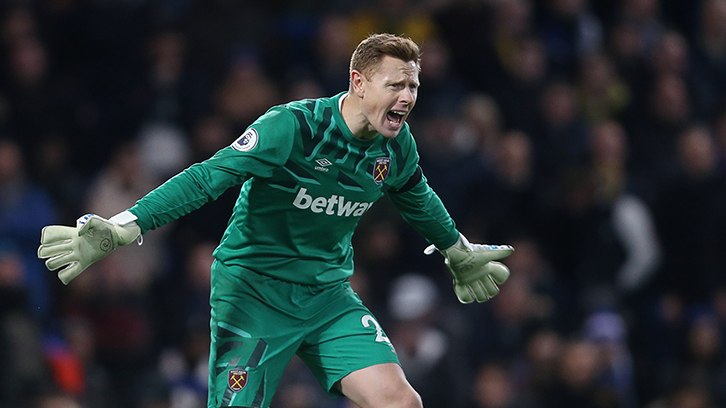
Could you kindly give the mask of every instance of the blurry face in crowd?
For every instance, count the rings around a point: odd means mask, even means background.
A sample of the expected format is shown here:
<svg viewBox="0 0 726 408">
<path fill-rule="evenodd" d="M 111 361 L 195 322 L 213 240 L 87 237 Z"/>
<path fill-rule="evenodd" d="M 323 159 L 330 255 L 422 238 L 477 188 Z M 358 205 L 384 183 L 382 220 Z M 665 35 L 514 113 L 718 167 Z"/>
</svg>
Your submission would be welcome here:
<svg viewBox="0 0 726 408">
<path fill-rule="evenodd" d="M 352 75 L 354 91 L 362 95 L 361 110 L 367 121 L 366 136 L 374 137 L 379 133 L 387 138 L 395 138 L 402 128 L 406 119 L 416 103 L 419 84 L 419 71 L 416 62 L 412 61 L 406 62 L 400 59 L 389 56 L 385 56 L 369 77 L 355 70 Z"/>
<path fill-rule="evenodd" d="M 22 155 L 18 146 L 12 142 L 4 141 L 0 141 L 0 183 L 8 182 L 16 180 L 22 173 Z"/>
</svg>

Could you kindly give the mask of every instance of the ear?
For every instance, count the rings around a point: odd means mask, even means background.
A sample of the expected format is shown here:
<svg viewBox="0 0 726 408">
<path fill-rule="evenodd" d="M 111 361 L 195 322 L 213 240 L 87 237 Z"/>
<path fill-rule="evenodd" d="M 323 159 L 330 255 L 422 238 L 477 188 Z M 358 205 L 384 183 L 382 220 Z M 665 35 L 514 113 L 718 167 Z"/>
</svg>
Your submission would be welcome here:
<svg viewBox="0 0 726 408">
<path fill-rule="evenodd" d="M 362 73 L 356 70 L 353 70 L 350 75 L 350 80 L 352 91 L 355 95 L 362 98 L 365 92 L 364 88 L 365 78 Z"/>
</svg>

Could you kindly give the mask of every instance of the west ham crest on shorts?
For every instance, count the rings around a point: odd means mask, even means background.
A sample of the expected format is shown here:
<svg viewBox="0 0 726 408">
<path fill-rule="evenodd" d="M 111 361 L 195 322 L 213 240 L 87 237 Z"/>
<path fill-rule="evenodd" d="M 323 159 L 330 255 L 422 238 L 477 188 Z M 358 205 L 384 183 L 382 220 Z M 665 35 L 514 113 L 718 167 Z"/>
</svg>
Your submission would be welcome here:
<svg viewBox="0 0 726 408">
<path fill-rule="evenodd" d="M 242 390 L 246 386 L 248 378 L 248 373 L 246 370 L 235 369 L 229 370 L 228 375 L 228 384 L 230 388 L 233 392 L 238 392 Z"/>
<path fill-rule="evenodd" d="M 390 171 L 390 167 L 391 159 L 387 157 L 382 157 L 376 159 L 375 165 L 373 171 L 374 182 L 378 185 L 382 184 L 388 175 Z"/>
</svg>

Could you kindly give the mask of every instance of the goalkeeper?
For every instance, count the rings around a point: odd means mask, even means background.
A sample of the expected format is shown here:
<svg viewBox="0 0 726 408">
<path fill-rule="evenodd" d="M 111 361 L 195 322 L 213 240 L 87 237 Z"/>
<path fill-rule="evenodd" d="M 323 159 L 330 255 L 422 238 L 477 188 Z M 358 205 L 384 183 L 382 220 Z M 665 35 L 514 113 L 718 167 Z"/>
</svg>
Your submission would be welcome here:
<svg viewBox="0 0 726 408">
<path fill-rule="evenodd" d="M 194 164 L 140 199 L 133 207 L 107 220 L 91 214 L 79 218 L 76 227 L 50 226 L 43 229 L 38 254 L 66 285 L 94 262 L 121 246 L 218 198 L 228 187 L 243 185 L 223 239 L 214 252 L 211 281 L 211 344 L 208 407 L 268 407 L 288 361 L 297 353 L 332 397 L 344 395 L 361 407 L 423 407 L 401 369 L 394 349 L 379 323 L 351 289 L 348 280 L 354 271 L 351 238 L 360 218 L 376 200 L 386 194 L 406 221 L 432 244 L 426 252 L 440 251 L 453 277 L 455 294 L 462 303 L 486 301 L 496 294 L 510 273 L 498 260 L 514 251 L 510 246 L 472 245 L 461 235 L 437 195 L 431 190 L 418 164 L 416 146 L 406 121 L 418 97 L 420 61 L 419 47 L 409 39 L 388 34 L 375 34 L 360 42 L 350 61 L 349 90 L 332 97 L 297 101 L 274 107 L 254 122 L 237 140 L 204 162 Z"/>
</svg>

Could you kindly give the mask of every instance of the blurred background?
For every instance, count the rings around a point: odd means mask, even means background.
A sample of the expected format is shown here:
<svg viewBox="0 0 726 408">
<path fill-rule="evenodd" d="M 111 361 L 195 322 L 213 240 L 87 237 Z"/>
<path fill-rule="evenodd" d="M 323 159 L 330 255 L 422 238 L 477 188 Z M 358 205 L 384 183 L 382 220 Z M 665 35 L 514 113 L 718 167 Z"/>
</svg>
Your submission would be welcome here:
<svg viewBox="0 0 726 408">
<path fill-rule="evenodd" d="M 4 0 L 0 9 L 0 408 L 193 408 L 206 406 L 210 253 L 223 232 L 239 189 L 232 189 L 204 208 L 145 236 L 144 245 L 122 247 L 66 287 L 36 257 L 41 227 L 54 223 L 74 225 L 76 217 L 89 212 L 109 218 L 182 169 L 230 144 L 253 120 L 271 106 L 299 98 L 330 96 L 347 89 L 349 57 L 356 44 L 370 33 L 385 32 L 408 35 L 423 47 L 420 97 L 409 123 L 418 143 L 424 172 L 470 242 L 514 244 L 516 252 L 506 260 L 513 274 L 500 295 L 486 304 L 459 305 L 440 255 L 423 256 L 425 241 L 406 225 L 385 198 L 363 217 L 355 237 L 357 270 L 351 282 L 392 339 L 408 377 L 429 408 L 726 408 L 726 77 L 726 0 L 155 0 Z M 349 408 L 345 399 L 329 400 L 297 358 L 288 368 L 273 402 L 273 408 Z"/>
</svg>

